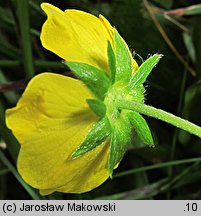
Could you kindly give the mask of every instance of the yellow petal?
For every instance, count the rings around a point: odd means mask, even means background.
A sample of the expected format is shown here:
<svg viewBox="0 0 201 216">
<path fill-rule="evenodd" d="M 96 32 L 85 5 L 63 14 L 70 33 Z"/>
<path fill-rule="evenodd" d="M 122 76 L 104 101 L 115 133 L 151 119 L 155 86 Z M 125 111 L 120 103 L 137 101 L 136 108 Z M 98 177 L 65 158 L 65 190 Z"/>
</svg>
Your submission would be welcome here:
<svg viewBox="0 0 201 216">
<path fill-rule="evenodd" d="M 99 146 L 90 152 L 86 154 L 80 158 L 74 160 L 68 163 L 66 169 L 63 170 L 63 172 L 67 172 L 66 175 L 66 182 L 63 186 L 53 189 L 41 189 L 40 192 L 43 195 L 47 195 L 55 191 L 67 193 L 81 193 L 89 191 L 97 187 L 101 184 L 109 177 L 108 172 L 107 166 L 108 162 L 108 154 L 109 150 L 108 143 L 104 143 L 100 146 Z"/>
<path fill-rule="evenodd" d="M 92 151 L 79 158 L 73 160 L 69 159 L 71 155 L 87 134 L 93 125 L 98 119 L 90 110 L 85 100 L 92 97 L 90 93 L 80 81 L 60 75 L 48 73 L 43 73 L 32 79 L 26 89 L 22 97 L 15 108 L 7 110 L 7 124 L 21 144 L 21 147 L 18 159 L 18 169 L 22 177 L 27 183 L 36 188 L 51 192 L 56 191 L 63 190 L 64 184 L 66 188 L 65 192 L 75 193 L 88 191 L 98 186 L 108 178 L 107 168 L 108 148 L 107 144 L 103 144 Z"/>
<path fill-rule="evenodd" d="M 113 45 L 113 28 L 106 19 L 102 16 L 99 18 L 95 16 L 85 12 L 77 10 L 67 10 L 64 12 L 52 5 L 44 2 L 41 6 L 43 10 L 44 10 L 48 17 L 47 21 L 44 24 L 42 29 L 41 36 L 42 45 L 49 50 L 53 52 L 65 60 L 70 61 L 86 63 L 103 69 L 108 71 L 107 48 L 107 44 L 109 40 Z"/>
<path fill-rule="evenodd" d="M 86 98 L 92 98 L 92 96 L 88 90 L 80 81 L 64 76 L 56 74 L 47 73 L 43 73 L 33 78 L 30 82 L 21 98 L 18 103 L 16 107 L 11 109 L 7 110 L 7 125 L 12 128 L 17 138 L 19 133 L 19 137 L 21 144 L 25 139 L 30 136 L 33 130 L 39 126 L 43 122 L 50 119 L 59 120 L 63 118 L 69 118 L 73 117 L 73 113 L 78 113 L 88 109 L 88 106 L 86 102 Z"/>
</svg>

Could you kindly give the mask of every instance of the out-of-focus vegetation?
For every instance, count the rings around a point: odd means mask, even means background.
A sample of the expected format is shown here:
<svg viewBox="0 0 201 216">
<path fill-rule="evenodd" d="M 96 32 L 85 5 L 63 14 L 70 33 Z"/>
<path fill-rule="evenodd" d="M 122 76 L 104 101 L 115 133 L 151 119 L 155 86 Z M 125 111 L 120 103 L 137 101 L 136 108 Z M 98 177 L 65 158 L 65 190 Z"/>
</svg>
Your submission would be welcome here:
<svg viewBox="0 0 201 216">
<path fill-rule="evenodd" d="M 26 184 L 17 173 L 16 166 L 19 145 L 17 141 L 5 125 L 5 109 L 14 106 L 22 93 L 29 79 L 39 73 L 47 71 L 55 73 L 66 73 L 70 76 L 70 71 L 61 63 L 61 59 L 43 48 L 40 41 L 40 33 L 41 27 L 46 18 L 40 7 L 41 0 L 30 1 L 25 0 L 0 1 L 0 199 L 197 199 L 201 198 L 201 139 L 187 133 L 155 119 L 147 118 L 155 140 L 156 148 L 148 148 L 141 143 L 134 132 L 133 141 L 119 167 L 115 171 L 113 179 L 106 182 L 98 188 L 90 192 L 78 195 L 55 193 L 46 197 L 41 197 L 37 191 Z M 72 8 L 79 9 L 98 15 L 102 13 L 117 28 L 128 44 L 139 64 L 151 54 L 160 53 L 165 55 L 150 76 L 146 85 L 146 103 L 173 113 L 189 120 L 201 126 L 201 6 L 200 1 L 192 0 L 187 1 L 183 0 L 151 0 L 147 1 L 137 0 L 113 0 L 107 1 L 95 0 L 69 0 L 57 1 L 47 1 L 62 9 Z"/>
</svg>

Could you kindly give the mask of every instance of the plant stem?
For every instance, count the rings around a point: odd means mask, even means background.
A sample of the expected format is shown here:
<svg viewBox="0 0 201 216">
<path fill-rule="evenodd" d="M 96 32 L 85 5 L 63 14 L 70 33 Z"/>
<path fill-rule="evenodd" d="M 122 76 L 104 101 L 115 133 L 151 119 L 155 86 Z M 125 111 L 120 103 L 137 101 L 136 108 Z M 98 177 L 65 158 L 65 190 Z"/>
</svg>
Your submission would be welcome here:
<svg viewBox="0 0 201 216">
<path fill-rule="evenodd" d="M 30 78 L 34 76 L 34 69 L 32 52 L 31 39 L 30 33 L 29 16 L 29 7 L 28 2 L 30 1 L 25 0 L 21 0 L 17 2 L 18 4 L 18 13 L 20 29 L 21 36 L 21 40 L 23 52 L 23 59 L 26 77 L 26 78 Z"/>
<path fill-rule="evenodd" d="M 175 177 L 160 189 L 163 190 L 167 190 L 169 191 L 173 185 L 181 179 L 185 177 L 185 176 L 191 172 L 192 173 L 193 168 L 194 168 L 200 164 L 200 161 L 195 162 L 192 166 L 191 166 L 187 168 L 181 172 Z M 168 197 L 166 197 L 170 199 L 172 197 L 170 196 Z"/>
<path fill-rule="evenodd" d="M 18 60 L 0 60 L 0 67 L 3 68 L 9 67 L 10 68 L 15 68 L 21 65 L 19 64 L 22 63 Z"/>
<path fill-rule="evenodd" d="M 35 67 L 38 67 L 46 69 L 48 68 L 53 69 L 68 69 L 67 65 L 63 64 L 62 62 L 52 61 L 38 60 L 36 60 L 33 62 Z M 3 68 L 15 68 L 21 66 L 22 62 L 19 60 L 0 60 L 0 67 Z"/>
<path fill-rule="evenodd" d="M 180 115 L 181 113 L 183 100 L 185 89 L 186 79 L 187 75 L 187 71 L 186 69 L 188 68 L 185 68 L 182 78 L 181 87 L 179 97 L 177 112 L 177 115 Z M 175 156 L 176 149 L 176 145 L 178 137 L 178 130 L 179 129 L 175 128 L 172 141 L 170 157 L 170 161 L 174 160 Z M 173 175 L 173 168 L 171 165 L 168 170 L 168 176 L 170 180 L 172 179 Z M 167 199 L 170 199 L 171 195 L 171 189 L 169 186 L 167 193 Z"/>
<path fill-rule="evenodd" d="M 135 173 L 151 170 L 156 169 L 172 166 L 184 164 L 188 163 L 199 162 L 201 161 L 201 157 L 196 157 L 198 158 L 193 158 L 180 160 L 170 161 L 162 163 L 160 163 L 152 165 L 141 167 L 134 169 L 118 173 L 113 175 L 113 179 L 116 178 L 121 177 Z"/>
<path fill-rule="evenodd" d="M 145 115 L 159 119 L 175 126 L 178 128 L 188 131 L 188 132 L 197 136 L 201 138 L 201 127 L 198 126 L 188 121 L 160 109 L 155 108 L 151 106 L 143 104 L 125 100 L 121 98 L 120 100 L 116 101 L 116 104 L 119 109 L 125 109 L 132 110 Z"/>
</svg>

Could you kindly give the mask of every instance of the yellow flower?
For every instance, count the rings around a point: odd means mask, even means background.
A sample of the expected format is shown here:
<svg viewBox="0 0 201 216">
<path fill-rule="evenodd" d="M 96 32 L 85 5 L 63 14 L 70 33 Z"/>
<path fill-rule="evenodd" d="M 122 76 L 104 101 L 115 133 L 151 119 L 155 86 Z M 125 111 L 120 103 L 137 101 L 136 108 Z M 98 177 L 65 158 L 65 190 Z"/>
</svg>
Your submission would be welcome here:
<svg viewBox="0 0 201 216">
<path fill-rule="evenodd" d="M 87 134 L 90 129 L 97 118 L 89 109 L 86 102 L 86 98 L 93 98 L 91 94 L 83 84 L 78 80 L 56 74 L 47 73 L 43 73 L 32 79 L 28 85 L 23 95 L 15 108 L 7 110 L 7 126 L 11 128 L 21 145 L 17 167 L 23 179 L 32 186 L 40 189 L 41 194 L 48 194 L 56 191 L 74 193 L 78 193 L 88 191 L 98 186 L 108 178 L 107 164 L 108 150 L 107 142 L 86 154 L 76 160 L 71 160 L 70 157 L 82 140 Z"/>
<path fill-rule="evenodd" d="M 19 172 L 24 180 L 33 187 L 40 189 L 41 194 L 46 195 L 56 191 L 70 193 L 80 193 L 89 191 L 103 183 L 109 177 L 108 168 L 109 140 L 76 159 L 72 160 L 71 155 L 81 143 L 95 123 L 97 122 L 98 118 L 91 110 L 85 100 L 95 98 L 82 82 L 71 78 L 56 74 L 44 73 L 35 77 L 31 80 L 16 107 L 7 110 L 7 125 L 12 131 L 21 145 L 17 165 Z M 108 40 L 113 47 L 114 42 L 113 28 L 107 20 L 102 16 L 96 17 L 83 11 L 75 10 L 67 10 L 64 12 L 57 8 L 47 3 L 43 3 L 42 8 L 46 13 L 48 17 L 42 28 L 41 39 L 43 46 L 67 61 L 79 62 L 88 64 L 109 72 L 107 52 Z M 138 66 L 133 59 L 135 69 Z"/>
</svg>

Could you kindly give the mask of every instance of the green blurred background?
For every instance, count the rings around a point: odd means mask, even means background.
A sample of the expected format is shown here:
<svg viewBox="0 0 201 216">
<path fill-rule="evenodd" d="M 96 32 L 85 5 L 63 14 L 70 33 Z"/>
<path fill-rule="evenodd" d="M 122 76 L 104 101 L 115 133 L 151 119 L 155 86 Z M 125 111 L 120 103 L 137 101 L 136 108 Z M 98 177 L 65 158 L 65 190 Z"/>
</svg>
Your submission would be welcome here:
<svg viewBox="0 0 201 216">
<path fill-rule="evenodd" d="M 41 46 L 40 37 L 40 31 L 46 17 L 40 8 L 41 0 L 30 1 L 24 0 L 0 0 L 0 7 L 0 199 L 201 199 L 201 139 L 173 127 L 156 119 L 146 118 L 154 136 L 156 148 L 150 148 L 143 145 L 133 132 L 133 141 L 119 167 L 114 173 L 113 179 L 107 180 L 104 184 L 90 192 L 78 195 L 55 193 L 49 196 L 41 197 L 38 191 L 28 186 L 20 177 L 16 169 L 16 162 L 19 149 L 19 144 L 5 125 L 5 109 L 14 106 L 22 93 L 29 79 L 36 74 L 47 71 L 58 73 L 66 73 L 70 76 L 70 71 L 61 63 L 61 59 Z M 137 0 L 71 0 L 59 1 L 47 1 L 62 9 L 80 9 L 96 15 L 102 14 L 116 27 L 128 44 L 139 64 L 151 54 L 160 53 L 164 55 L 158 66 L 154 69 L 146 84 L 146 103 L 183 117 L 201 126 L 201 6 L 199 0 L 151 0 L 147 1 Z"/>
</svg>

